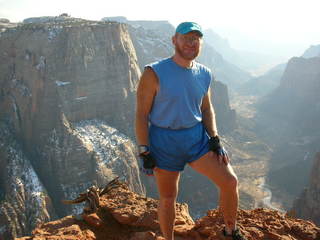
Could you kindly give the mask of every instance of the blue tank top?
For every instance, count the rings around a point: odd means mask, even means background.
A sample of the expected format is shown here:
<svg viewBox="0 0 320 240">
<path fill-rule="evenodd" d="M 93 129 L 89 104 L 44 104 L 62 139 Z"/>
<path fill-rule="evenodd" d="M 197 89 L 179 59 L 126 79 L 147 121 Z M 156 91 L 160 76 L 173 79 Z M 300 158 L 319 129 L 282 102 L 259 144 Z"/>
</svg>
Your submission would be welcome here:
<svg viewBox="0 0 320 240">
<path fill-rule="evenodd" d="M 188 128 L 193 126 L 202 121 L 201 105 L 203 97 L 207 94 L 209 86 L 211 82 L 212 76 L 210 69 L 201 64 L 194 62 L 192 68 L 184 68 L 173 61 L 171 57 L 157 62 L 146 65 L 146 67 L 151 67 L 156 74 L 159 80 L 159 89 L 154 99 L 153 105 L 149 116 L 149 120 L 153 125 L 164 128 L 177 129 Z"/>
</svg>

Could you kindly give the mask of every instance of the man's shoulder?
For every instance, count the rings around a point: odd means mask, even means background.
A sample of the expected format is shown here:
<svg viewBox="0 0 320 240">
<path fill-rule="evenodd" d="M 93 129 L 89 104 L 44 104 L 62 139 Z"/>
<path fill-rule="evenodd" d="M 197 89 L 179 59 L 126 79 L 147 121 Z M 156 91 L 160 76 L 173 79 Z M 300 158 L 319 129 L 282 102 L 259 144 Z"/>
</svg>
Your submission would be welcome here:
<svg viewBox="0 0 320 240">
<path fill-rule="evenodd" d="M 197 68 L 206 72 L 211 73 L 211 69 L 203 64 L 200 63 L 195 61 L 196 66 Z"/>
<path fill-rule="evenodd" d="M 165 65 L 171 62 L 171 58 L 169 56 L 168 58 L 164 58 L 157 61 L 155 61 L 145 65 L 145 68 L 148 67 L 154 68 L 156 66 L 160 66 Z"/>
</svg>

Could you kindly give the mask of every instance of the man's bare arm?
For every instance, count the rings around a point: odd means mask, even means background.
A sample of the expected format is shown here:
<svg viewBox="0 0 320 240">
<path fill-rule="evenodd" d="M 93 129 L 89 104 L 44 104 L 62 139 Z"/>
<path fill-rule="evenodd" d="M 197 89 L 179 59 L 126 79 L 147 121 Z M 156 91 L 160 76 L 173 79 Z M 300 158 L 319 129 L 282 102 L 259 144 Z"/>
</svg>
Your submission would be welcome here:
<svg viewBox="0 0 320 240">
<path fill-rule="evenodd" d="M 217 127 L 216 123 L 215 114 L 211 101 L 211 98 L 210 89 L 209 87 L 208 93 L 204 96 L 201 107 L 202 116 L 202 120 L 208 134 L 211 137 L 218 135 Z"/>
<path fill-rule="evenodd" d="M 151 110 L 154 98 L 156 94 L 158 87 L 158 80 L 156 75 L 152 69 L 148 67 L 144 71 L 141 77 L 138 85 L 137 94 L 137 106 L 135 124 L 136 135 L 137 141 L 139 145 L 149 145 L 148 132 L 149 134 L 148 126 L 148 122 L 149 114 Z"/>
<path fill-rule="evenodd" d="M 203 123 L 209 136 L 210 136 L 209 145 L 210 145 L 211 138 L 215 141 L 217 140 L 210 137 L 213 137 L 218 136 L 217 126 L 216 124 L 215 113 L 210 99 L 210 87 L 207 94 L 203 99 L 202 105 L 201 107 Z M 217 154 L 218 158 L 218 161 L 227 165 L 230 161 L 230 160 L 226 152 L 223 147 L 219 144 L 222 151 L 218 152 L 214 150 L 213 151 Z"/>
</svg>

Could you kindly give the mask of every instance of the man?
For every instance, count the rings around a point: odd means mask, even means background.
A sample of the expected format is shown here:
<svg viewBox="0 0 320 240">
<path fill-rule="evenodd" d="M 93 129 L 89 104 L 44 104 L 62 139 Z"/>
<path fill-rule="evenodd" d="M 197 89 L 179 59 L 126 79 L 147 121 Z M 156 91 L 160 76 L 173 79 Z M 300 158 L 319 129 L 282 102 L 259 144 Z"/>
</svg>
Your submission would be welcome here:
<svg viewBox="0 0 320 240">
<path fill-rule="evenodd" d="M 171 41 L 175 47 L 175 52 L 172 57 L 147 65 L 142 75 L 138 86 L 137 95 L 136 128 L 136 135 L 139 146 L 139 154 L 143 161 L 144 171 L 149 175 L 155 174 L 159 195 L 158 216 L 161 230 L 166 240 L 172 240 L 175 217 L 175 204 L 178 191 L 178 185 L 180 173 L 187 164 L 200 173 L 206 176 L 220 188 L 220 207 L 224 215 L 225 227 L 222 233 L 225 239 L 245 240 L 236 226 L 236 221 L 238 205 L 238 183 L 237 178 L 230 164 L 228 156 L 220 143 L 216 125 L 214 110 L 211 103 L 209 86 L 212 78 L 211 70 L 193 60 L 200 54 L 203 41 L 203 33 L 201 27 L 195 22 L 183 22 L 176 27 L 176 32 Z"/>
</svg>

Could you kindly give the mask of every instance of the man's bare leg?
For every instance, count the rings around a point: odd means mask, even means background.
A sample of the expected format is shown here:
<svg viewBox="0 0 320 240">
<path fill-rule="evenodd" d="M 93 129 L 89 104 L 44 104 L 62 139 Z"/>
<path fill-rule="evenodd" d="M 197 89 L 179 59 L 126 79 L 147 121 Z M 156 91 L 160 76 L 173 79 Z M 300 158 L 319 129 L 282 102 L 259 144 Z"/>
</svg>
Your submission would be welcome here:
<svg viewBox="0 0 320 240">
<path fill-rule="evenodd" d="M 156 168 L 154 173 L 155 175 L 158 188 L 159 195 L 158 216 L 159 221 L 161 230 L 163 235 L 166 240 L 173 240 L 174 238 L 173 230 L 176 213 L 175 210 L 176 199 L 178 192 L 178 185 L 180 173 L 178 172 L 169 171 L 157 168 Z"/>
<path fill-rule="evenodd" d="M 219 187 L 220 191 L 220 200 L 219 202 L 221 210 L 222 210 L 227 231 L 230 232 L 236 228 L 236 223 L 238 204 L 239 195 L 238 194 L 238 181 L 236 176 L 230 164 L 226 165 L 225 163 L 218 161 L 216 154 L 210 151 L 199 159 L 189 164 L 191 167 L 198 172 L 206 176 L 211 180 Z"/>
</svg>

